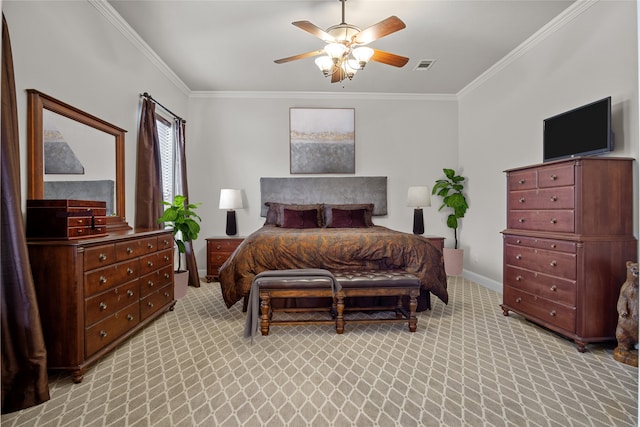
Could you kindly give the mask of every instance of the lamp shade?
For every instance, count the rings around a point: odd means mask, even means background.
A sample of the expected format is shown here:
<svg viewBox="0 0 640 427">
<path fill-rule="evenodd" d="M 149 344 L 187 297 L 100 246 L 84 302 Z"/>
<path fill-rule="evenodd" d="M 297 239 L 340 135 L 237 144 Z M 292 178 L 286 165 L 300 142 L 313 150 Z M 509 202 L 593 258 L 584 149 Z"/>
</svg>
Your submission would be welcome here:
<svg viewBox="0 0 640 427">
<path fill-rule="evenodd" d="M 220 196 L 219 209 L 225 209 L 230 210 L 243 208 L 243 204 L 241 190 L 235 189 L 221 189 Z"/>
<path fill-rule="evenodd" d="M 427 207 L 431 205 L 430 201 L 430 197 L 429 188 L 426 186 L 413 186 L 408 189 L 407 207 Z"/>
</svg>

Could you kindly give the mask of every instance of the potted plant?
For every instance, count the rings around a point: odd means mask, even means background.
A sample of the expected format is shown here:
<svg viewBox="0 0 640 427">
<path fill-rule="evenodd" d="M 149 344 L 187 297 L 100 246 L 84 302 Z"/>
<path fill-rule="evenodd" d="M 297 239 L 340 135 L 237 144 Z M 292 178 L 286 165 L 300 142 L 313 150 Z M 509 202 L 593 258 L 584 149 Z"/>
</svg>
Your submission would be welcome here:
<svg viewBox="0 0 640 427">
<path fill-rule="evenodd" d="M 442 204 L 438 209 L 450 208 L 451 212 L 447 218 L 447 227 L 454 229 L 454 249 L 444 248 L 443 252 L 446 274 L 456 276 L 462 273 L 464 250 L 458 248 L 458 235 L 457 231 L 459 224 L 459 220 L 464 217 L 469 206 L 463 193 L 465 177 L 459 176 L 453 169 L 443 168 L 445 178 L 437 180 L 432 190 L 432 194 L 442 197 Z"/>
<path fill-rule="evenodd" d="M 182 256 L 186 251 L 185 243 L 196 239 L 200 230 L 200 224 L 201 218 L 193 211 L 201 204 L 187 204 L 185 195 L 176 195 L 172 203 L 162 201 L 163 204 L 168 206 L 158 220 L 158 223 L 164 223 L 173 228 L 173 237 L 178 250 L 178 266 L 174 276 L 175 290 L 175 297 L 180 298 L 186 295 L 188 284 L 189 275 L 187 270 L 182 270 L 181 266 Z"/>
</svg>

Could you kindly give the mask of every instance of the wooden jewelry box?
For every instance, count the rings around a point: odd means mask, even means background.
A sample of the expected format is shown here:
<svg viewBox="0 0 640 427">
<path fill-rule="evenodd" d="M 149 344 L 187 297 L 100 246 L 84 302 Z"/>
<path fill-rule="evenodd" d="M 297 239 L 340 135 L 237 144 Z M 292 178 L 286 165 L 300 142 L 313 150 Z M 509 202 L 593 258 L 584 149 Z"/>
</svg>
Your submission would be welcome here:
<svg viewBox="0 0 640 427">
<path fill-rule="evenodd" d="M 27 204 L 27 213 L 26 236 L 30 239 L 76 239 L 90 237 L 107 236 L 106 201 L 55 199 L 46 200 L 42 199 L 28 199 Z"/>
</svg>

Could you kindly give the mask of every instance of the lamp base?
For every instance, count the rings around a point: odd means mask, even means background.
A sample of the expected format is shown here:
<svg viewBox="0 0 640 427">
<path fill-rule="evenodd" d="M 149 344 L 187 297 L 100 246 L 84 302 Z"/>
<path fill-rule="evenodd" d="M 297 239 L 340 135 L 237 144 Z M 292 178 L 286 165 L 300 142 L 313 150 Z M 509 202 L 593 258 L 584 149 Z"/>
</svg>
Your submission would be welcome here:
<svg viewBox="0 0 640 427">
<path fill-rule="evenodd" d="M 228 210 L 227 212 L 226 227 L 226 234 L 229 236 L 233 236 L 237 234 L 236 216 L 234 210 Z"/>
<path fill-rule="evenodd" d="M 424 225 L 423 210 L 420 208 L 415 208 L 414 211 L 413 232 L 415 234 L 419 234 L 419 235 L 424 233 Z"/>
</svg>

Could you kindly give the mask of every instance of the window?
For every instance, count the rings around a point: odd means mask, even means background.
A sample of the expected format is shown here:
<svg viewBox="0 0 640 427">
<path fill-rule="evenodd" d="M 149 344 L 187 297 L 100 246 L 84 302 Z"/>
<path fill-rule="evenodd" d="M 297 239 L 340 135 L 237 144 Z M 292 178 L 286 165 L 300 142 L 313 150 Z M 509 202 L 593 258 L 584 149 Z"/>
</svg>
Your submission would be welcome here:
<svg viewBox="0 0 640 427">
<path fill-rule="evenodd" d="M 156 123 L 160 147 L 162 190 L 163 200 L 172 204 L 175 193 L 175 182 L 176 174 L 175 167 L 176 163 L 175 158 L 177 150 L 175 146 L 173 124 L 163 117 L 156 114 Z"/>
</svg>

